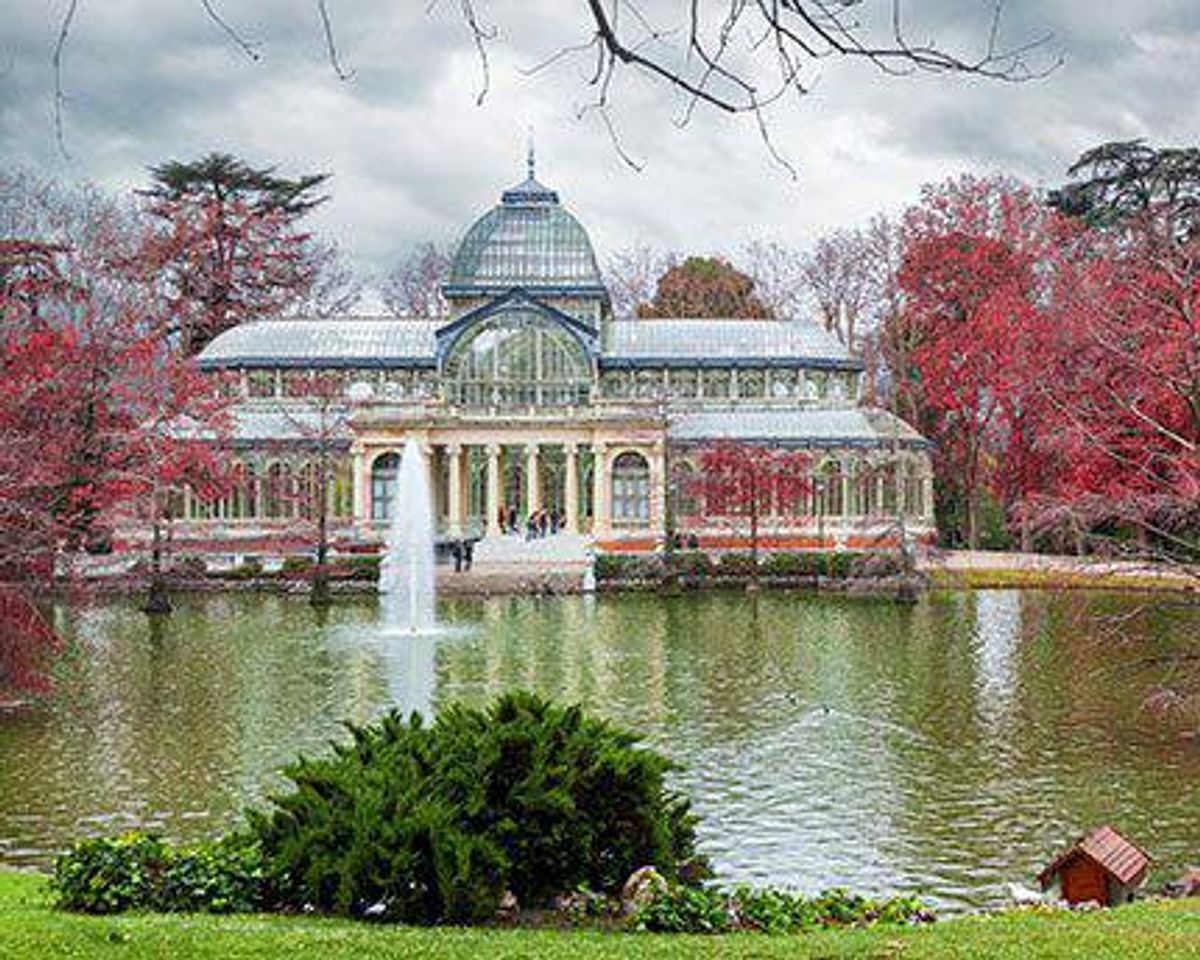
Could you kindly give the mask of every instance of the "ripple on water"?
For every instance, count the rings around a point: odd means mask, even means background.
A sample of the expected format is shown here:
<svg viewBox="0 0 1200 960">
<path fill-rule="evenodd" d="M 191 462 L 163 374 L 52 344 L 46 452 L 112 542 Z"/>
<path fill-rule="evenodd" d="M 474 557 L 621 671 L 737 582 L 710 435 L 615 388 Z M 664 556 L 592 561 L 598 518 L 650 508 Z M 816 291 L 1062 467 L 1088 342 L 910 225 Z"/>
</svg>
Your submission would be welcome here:
<svg viewBox="0 0 1200 960">
<path fill-rule="evenodd" d="M 454 698 L 480 703 L 508 688 L 525 687 L 573 701 L 638 728 L 685 767 L 673 776 L 701 814 L 700 843 L 727 881 L 771 882 L 813 891 L 839 883 L 874 894 L 919 890 L 946 909 L 997 902 L 1010 881 L 1024 882 L 1063 842 L 1099 820 L 1119 823 L 1152 849 L 1163 872 L 1180 869 L 1193 852 L 1200 754 L 1151 721 L 1141 708 L 1142 692 L 1116 661 L 1200 635 L 1200 611 L 1165 605 L 1124 624 L 1128 642 L 1113 650 L 1092 611 L 1152 606 L 1159 601 L 987 592 L 931 595 L 911 610 L 849 598 L 800 595 L 562 598 L 447 602 L 438 614 L 454 631 L 412 644 L 380 642 L 371 601 L 338 603 L 322 620 L 303 600 L 248 596 L 188 598 L 155 637 L 135 608 L 109 603 L 63 617 L 82 651 L 48 712 L 0 720 L 0 862 L 43 865 L 77 835 L 154 825 L 173 838 L 212 835 L 239 821 L 242 809 L 282 785 L 277 770 L 301 751 L 313 755 L 344 735 L 341 721 L 365 722 L 392 706 L 429 710 Z"/>
</svg>

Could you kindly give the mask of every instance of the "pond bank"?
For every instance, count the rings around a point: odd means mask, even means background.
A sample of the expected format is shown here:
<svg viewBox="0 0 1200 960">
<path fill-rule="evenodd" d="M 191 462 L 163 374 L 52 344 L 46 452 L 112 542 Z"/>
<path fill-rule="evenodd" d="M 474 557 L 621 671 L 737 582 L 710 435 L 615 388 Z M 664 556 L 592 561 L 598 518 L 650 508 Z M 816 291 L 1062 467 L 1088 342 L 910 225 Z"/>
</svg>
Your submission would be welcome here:
<svg viewBox="0 0 1200 960">
<path fill-rule="evenodd" d="M 988 589 L 1019 588 L 1042 589 L 1107 589 L 1182 592 L 1200 592 L 1200 573 L 1149 561 L 1132 561 L 1009 552 L 932 550 L 922 554 L 918 561 L 918 569 L 934 587 Z"/>
<path fill-rule="evenodd" d="M 923 550 L 916 558 L 917 577 L 907 582 L 916 588 L 971 589 L 1071 589 L 1200 592 L 1200 573 L 1158 563 L 1005 552 Z M 901 584 L 892 555 L 881 554 L 867 561 L 861 553 L 765 554 L 756 584 L 764 588 L 895 595 Z M 707 556 L 690 552 L 675 555 L 673 577 L 666 577 L 662 556 L 604 556 L 597 559 L 595 589 L 605 592 L 744 588 L 752 579 L 744 564 L 749 555 Z M 438 594 L 449 597 L 576 594 L 587 591 L 587 563 L 524 564 L 482 564 L 461 573 L 444 566 L 437 569 Z M 266 570 L 257 560 L 250 565 L 206 572 L 194 569 L 194 561 L 169 574 L 170 589 L 181 592 L 244 592 L 301 594 L 308 593 L 311 562 L 299 557 L 275 559 L 275 569 Z M 330 590 L 336 594 L 375 594 L 377 556 L 345 558 L 336 562 Z M 91 574 L 84 577 L 98 592 L 116 595 L 137 594 L 148 587 L 142 572 Z"/>
<path fill-rule="evenodd" d="M 0 945 L 5 960 L 33 960 L 49 956 L 149 958 L 172 956 L 195 958 L 362 958 L 416 956 L 428 958 L 488 957 L 492 960 L 533 956 L 548 958 L 685 958 L 705 954 L 731 958 L 832 958 L 855 957 L 926 958 L 984 957 L 1008 960 L 1086 956 L 1095 960 L 1124 960 L 1131 957 L 1190 958 L 1200 954 L 1200 901 L 1151 902 L 1084 914 L 1015 912 L 949 920 L 922 927 L 831 931 L 776 937 L 758 934 L 726 934 L 719 937 L 510 929 L 389 927 L 344 920 L 278 916 L 132 915 L 97 918 L 53 910 L 42 876 L 0 871 Z"/>
</svg>

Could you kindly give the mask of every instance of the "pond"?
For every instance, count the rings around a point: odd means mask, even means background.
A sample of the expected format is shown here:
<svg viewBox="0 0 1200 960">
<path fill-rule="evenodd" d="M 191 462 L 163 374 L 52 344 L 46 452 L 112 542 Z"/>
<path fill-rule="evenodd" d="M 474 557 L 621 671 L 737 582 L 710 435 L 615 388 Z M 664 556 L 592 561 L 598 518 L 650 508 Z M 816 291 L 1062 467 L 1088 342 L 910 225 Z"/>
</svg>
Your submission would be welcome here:
<svg viewBox="0 0 1200 960">
<path fill-rule="evenodd" d="M 319 615 L 301 599 L 245 594 L 183 598 L 173 618 L 154 626 L 130 604 L 110 602 L 58 613 L 59 627 L 74 643 L 54 698 L 45 710 L 0 717 L 0 864 L 43 866 L 76 835 L 144 826 L 178 838 L 216 834 L 280 785 L 279 765 L 343 735 L 342 720 L 365 722 L 393 704 L 425 711 L 456 699 L 478 704 L 509 688 L 528 688 L 580 703 L 637 730 L 684 766 L 677 777 L 702 816 L 701 841 L 724 880 L 787 885 L 810 891 L 841 884 L 873 895 L 912 890 L 951 910 L 1001 902 L 1009 880 L 1026 884 L 1055 851 L 1088 827 L 1110 821 L 1154 853 L 1160 878 L 1200 856 L 1200 748 L 1142 705 L 1155 676 L 1143 664 L 1200 632 L 1200 609 L 1167 597 L 1021 591 L 935 592 L 911 608 L 865 598 L 783 593 L 457 600 L 440 604 L 439 616 L 453 628 L 441 637 L 381 641 L 373 599 L 348 600 Z"/>
</svg>

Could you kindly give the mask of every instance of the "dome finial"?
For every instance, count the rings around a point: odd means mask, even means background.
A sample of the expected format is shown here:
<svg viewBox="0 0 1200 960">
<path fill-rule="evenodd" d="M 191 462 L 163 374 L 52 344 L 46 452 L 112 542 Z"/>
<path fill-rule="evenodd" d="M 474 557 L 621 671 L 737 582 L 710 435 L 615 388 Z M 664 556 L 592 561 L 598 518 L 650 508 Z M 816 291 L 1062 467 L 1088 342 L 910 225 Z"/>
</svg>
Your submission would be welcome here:
<svg viewBox="0 0 1200 960">
<path fill-rule="evenodd" d="M 527 176 L 529 180 L 535 180 L 535 154 L 533 128 L 531 124 L 527 131 Z"/>
</svg>

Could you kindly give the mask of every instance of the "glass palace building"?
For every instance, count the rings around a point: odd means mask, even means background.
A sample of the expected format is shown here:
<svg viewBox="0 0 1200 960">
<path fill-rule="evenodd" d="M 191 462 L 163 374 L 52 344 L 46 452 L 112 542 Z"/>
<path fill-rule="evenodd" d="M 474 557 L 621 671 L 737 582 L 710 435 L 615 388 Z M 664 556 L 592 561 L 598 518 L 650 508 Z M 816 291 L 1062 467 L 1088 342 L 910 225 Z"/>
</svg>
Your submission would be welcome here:
<svg viewBox="0 0 1200 960">
<path fill-rule="evenodd" d="M 530 174 L 469 228 L 456 251 L 443 291 L 451 310 L 443 319 L 377 318 L 280 319 L 243 324 L 215 338 L 199 357 L 203 369 L 228 372 L 240 386 L 233 439 L 237 483 L 226 498 L 207 503 L 187 497 L 188 528 L 224 541 L 287 531 L 313 515 L 317 476 L 328 477 L 332 527 L 337 537 L 358 542 L 381 538 L 390 513 L 400 452 L 411 437 L 426 450 L 441 536 L 495 536 L 502 515 L 525 517 L 539 509 L 555 514 L 565 532 L 590 538 L 597 551 L 650 551 L 662 547 L 669 529 L 701 547 L 734 548 L 748 536 L 746 519 L 731 506 L 729 515 L 695 495 L 701 450 L 720 441 L 804 449 L 813 474 L 806 493 L 759 512 L 759 538 L 763 548 L 864 547 L 893 536 L 901 518 L 910 536 L 932 535 L 932 476 L 927 441 L 898 417 L 859 403 L 863 365 L 832 335 L 807 319 L 644 319 L 614 316 L 588 234 L 555 193 L 534 178 Z"/>
</svg>

